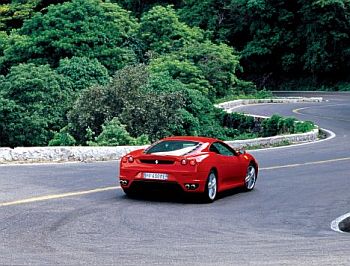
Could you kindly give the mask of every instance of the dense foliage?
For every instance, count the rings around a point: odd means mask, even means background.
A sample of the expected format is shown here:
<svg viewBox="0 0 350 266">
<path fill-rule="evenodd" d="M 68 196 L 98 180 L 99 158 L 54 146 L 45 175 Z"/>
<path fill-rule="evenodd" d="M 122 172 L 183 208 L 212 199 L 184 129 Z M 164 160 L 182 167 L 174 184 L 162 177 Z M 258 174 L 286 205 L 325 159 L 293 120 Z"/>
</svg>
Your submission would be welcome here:
<svg viewBox="0 0 350 266">
<path fill-rule="evenodd" d="M 128 47 L 129 38 L 136 32 L 138 25 L 135 19 L 125 10 L 118 5 L 95 0 L 75 0 L 70 2 L 68 1 L 62 4 L 50 5 L 45 13 L 36 13 L 29 19 L 24 21 L 23 25 L 13 37 L 11 44 L 5 49 L 3 61 L 4 67 L 23 62 L 33 62 L 39 64 L 44 64 L 48 63 L 52 66 L 56 67 L 61 58 L 76 56 L 86 56 L 92 58 L 96 58 L 112 72 L 119 69 L 127 64 L 136 61 L 136 56 L 132 49 Z"/>
<path fill-rule="evenodd" d="M 242 64 L 245 70 L 244 76 L 256 82 L 258 86 L 262 87 L 266 86 L 278 89 L 283 86 L 289 89 L 299 86 L 318 86 L 322 84 L 330 86 L 342 82 L 349 82 L 347 70 L 349 66 L 350 31 L 350 2 L 345 0 L 328 0 L 294 1 L 278 0 L 274 1 L 244 0 L 207 0 L 201 1 L 189 0 L 184 2 L 179 11 L 183 20 L 190 25 L 198 26 L 211 32 L 213 39 L 226 42 L 233 46 L 242 53 Z"/>
<path fill-rule="evenodd" d="M 214 107 L 213 102 L 243 95 L 266 95 L 264 88 L 287 89 L 321 86 L 325 88 L 347 89 L 350 49 L 350 2 L 343 0 L 282 1 L 236 0 L 169 0 L 165 1 L 149 0 L 3 0 L 0 5 L 0 146 L 61 145 L 112 145 L 141 144 L 170 135 L 202 135 L 228 139 L 302 131 L 312 128 L 310 125 L 274 117 L 262 124 L 263 131 L 258 131 L 256 122 L 243 116 L 226 114 Z"/>
<path fill-rule="evenodd" d="M 36 66 L 33 64 L 21 64 L 11 68 L 9 74 L 1 81 L 2 89 L 2 99 L 5 103 L 2 108 L 4 109 L 1 113 L 2 119 L 1 124 L 5 129 L 2 133 L 1 144 L 10 146 L 25 145 L 46 145 L 52 137 L 52 130 L 58 130 L 65 125 L 64 115 L 67 111 L 71 101 L 71 88 L 62 75 L 56 73 L 47 65 Z"/>
</svg>

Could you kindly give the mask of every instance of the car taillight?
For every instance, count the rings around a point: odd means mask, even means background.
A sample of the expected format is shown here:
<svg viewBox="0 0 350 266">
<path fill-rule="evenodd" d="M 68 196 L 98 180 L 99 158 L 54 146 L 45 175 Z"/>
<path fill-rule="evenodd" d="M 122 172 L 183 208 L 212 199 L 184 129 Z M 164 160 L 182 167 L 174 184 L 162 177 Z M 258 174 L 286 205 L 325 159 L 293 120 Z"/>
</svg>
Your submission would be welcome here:
<svg viewBox="0 0 350 266">
<path fill-rule="evenodd" d="M 186 165 L 188 164 L 192 166 L 195 166 L 197 163 L 196 159 L 192 159 L 188 160 L 186 159 L 182 159 L 181 161 L 181 165 Z"/>
<path fill-rule="evenodd" d="M 195 166 L 197 162 L 196 161 L 195 159 L 191 159 L 190 161 L 189 159 L 189 163 L 191 166 Z"/>
</svg>

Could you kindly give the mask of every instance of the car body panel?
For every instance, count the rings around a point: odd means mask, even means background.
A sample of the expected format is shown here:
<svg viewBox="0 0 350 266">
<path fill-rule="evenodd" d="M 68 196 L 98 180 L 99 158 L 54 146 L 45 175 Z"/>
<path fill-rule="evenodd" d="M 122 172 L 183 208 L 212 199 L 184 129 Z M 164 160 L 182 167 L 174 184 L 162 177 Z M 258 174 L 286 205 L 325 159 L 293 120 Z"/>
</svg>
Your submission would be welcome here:
<svg viewBox="0 0 350 266">
<path fill-rule="evenodd" d="M 120 175 L 119 179 L 123 181 L 122 188 L 126 191 L 132 188 L 134 182 L 138 182 L 142 187 L 142 182 L 150 184 L 163 183 L 161 184 L 172 183 L 178 184 L 183 191 L 193 193 L 204 192 L 206 188 L 206 184 L 208 176 L 211 171 L 216 171 L 218 178 L 218 192 L 244 185 L 247 168 L 251 162 L 256 166 L 257 171 L 259 166 L 253 156 L 247 153 L 242 154 L 235 151 L 226 144 L 218 139 L 201 137 L 168 137 L 150 146 L 149 148 L 136 150 L 126 155 L 121 159 L 120 168 Z M 162 141 L 190 141 L 199 142 L 198 147 L 191 151 L 184 154 L 174 155 L 177 152 L 168 152 L 172 155 L 166 155 L 166 152 L 146 154 L 149 149 Z M 234 154 L 230 156 L 211 151 L 211 147 L 215 142 L 219 145 L 224 145 Z M 157 174 L 152 176 L 164 176 L 161 174 L 167 174 L 167 180 L 154 179 L 150 180 L 145 178 L 144 173 L 150 173 Z M 187 189 L 185 184 L 196 184 L 196 189 Z M 183 160 L 187 161 L 185 165 L 182 164 Z"/>
</svg>

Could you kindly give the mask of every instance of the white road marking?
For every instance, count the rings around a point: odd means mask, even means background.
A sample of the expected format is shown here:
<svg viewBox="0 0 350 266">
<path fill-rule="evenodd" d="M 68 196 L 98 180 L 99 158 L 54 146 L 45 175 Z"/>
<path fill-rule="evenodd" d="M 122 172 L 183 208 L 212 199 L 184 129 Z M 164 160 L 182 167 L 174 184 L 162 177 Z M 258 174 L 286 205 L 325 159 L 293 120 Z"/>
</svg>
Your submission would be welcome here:
<svg viewBox="0 0 350 266">
<path fill-rule="evenodd" d="M 325 163 L 336 162 L 350 160 L 350 157 L 343 157 L 345 158 L 340 158 L 325 160 L 311 162 L 301 163 L 285 165 L 275 166 L 269 167 L 259 168 L 259 170 L 270 170 L 286 168 L 290 168 L 302 166 L 309 165 L 323 164 Z"/>
<path fill-rule="evenodd" d="M 345 221 L 345 219 L 350 217 L 350 213 L 346 213 L 348 214 L 345 214 L 339 217 L 331 222 L 331 229 L 337 232 L 345 233 L 346 232 L 341 231 L 339 227 L 339 225 L 344 219 Z"/>
<path fill-rule="evenodd" d="M 63 198 L 77 196 L 101 192 L 118 189 L 122 189 L 121 188 L 120 186 L 110 186 L 112 187 L 107 187 L 88 190 L 82 191 L 70 192 L 58 194 L 48 195 L 18 200 L 14 201 L 4 202 L 0 203 L 0 207 L 10 206 L 36 202 L 44 201 Z M 269 167 L 265 167 L 258 169 L 261 170 L 270 170 L 288 168 L 303 166 L 308 165 L 320 164 L 332 162 L 337 162 L 341 161 L 350 160 L 350 157 L 344 157 L 346 158 L 341 158 L 326 160 L 310 162 L 302 163 L 297 164 L 283 165 Z"/>
<path fill-rule="evenodd" d="M 254 153 L 256 152 L 270 150 L 282 149 L 293 148 L 297 146 L 302 146 L 307 145 L 320 143 L 321 142 L 330 140 L 336 137 L 336 135 L 333 131 L 326 129 L 322 128 L 320 129 L 328 133 L 329 136 L 327 138 L 323 139 L 321 139 L 314 141 L 304 143 L 294 144 L 283 146 L 266 148 L 253 150 L 248 150 L 250 151 L 254 151 Z"/>
<path fill-rule="evenodd" d="M 350 122 L 350 120 L 345 119 L 341 118 L 333 117 L 329 116 L 325 116 L 314 114 L 306 114 L 299 111 L 304 110 L 316 107 L 318 108 L 329 107 L 336 106 L 349 105 L 347 104 L 332 104 L 330 105 L 325 105 L 311 106 L 299 108 L 292 110 L 293 113 L 301 115 L 309 115 L 311 116 L 320 118 L 328 120 L 336 120 L 346 122 Z"/>
<path fill-rule="evenodd" d="M 63 198 L 77 196 L 95 193 L 112 190 L 118 189 L 122 189 L 121 188 L 120 186 L 111 186 L 113 187 L 109 187 L 99 188 L 90 190 L 71 192 L 59 194 L 47 195 L 43 196 L 35 197 L 19 200 L 6 202 L 0 203 L 0 207 L 10 206 L 36 202 L 50 200 Z"/>
</svg>

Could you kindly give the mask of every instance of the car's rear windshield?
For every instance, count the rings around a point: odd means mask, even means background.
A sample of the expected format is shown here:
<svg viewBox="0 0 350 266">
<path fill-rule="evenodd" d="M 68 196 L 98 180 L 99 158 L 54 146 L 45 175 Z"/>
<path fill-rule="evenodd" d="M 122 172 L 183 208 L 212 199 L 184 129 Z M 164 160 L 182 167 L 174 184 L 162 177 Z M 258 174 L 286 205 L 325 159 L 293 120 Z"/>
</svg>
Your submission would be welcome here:
<svg viewBox="0 0 350 266">
<path fill-rule="evenodd" d="M 155 154 L 170 155 L 181 156 L 192 151 L 197 148 L 200 144 L 199 142 L 182 140 L 166 140 L 159 142 L 145 151 L 146 154 Z"/>
</svg>

